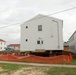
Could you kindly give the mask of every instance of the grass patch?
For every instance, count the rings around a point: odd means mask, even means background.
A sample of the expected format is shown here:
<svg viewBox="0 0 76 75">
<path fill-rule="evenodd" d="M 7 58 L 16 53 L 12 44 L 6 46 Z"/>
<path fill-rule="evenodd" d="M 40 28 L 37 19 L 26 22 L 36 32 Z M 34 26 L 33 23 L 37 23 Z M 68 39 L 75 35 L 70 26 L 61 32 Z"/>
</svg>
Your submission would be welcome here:
<svg viewBox="0 0 76 75">
<path fill-rule="evenodd" d="M 0 67 L 2 67 L 3 71 L 0 71 L 0 75 L 2 73 L 7 73 L 13 71 L 15 71 L 21 68 L 22 67 L 24 67 L 24 65 L 12 64 L 0 63 Z"/>
<path fill-rule="evenodd" d="M 57 68 L 53 67 L 55 68 L 51 68 L 47 71 L 47 75 L 76 75 L 76 68 L 66 68 L 60 67 L 62 68 Z"/>
<path fill-rule="evenodd" d="M 0 68 L 1 66 L 3 70 L 1 72 L 0 70 L 0 75 L 4 73 L 6 75 L 9 74 L 7 75 L 14 75 L 10 73 L 12 73 L 16 72 L 16 71 L 20 73 L 21 74 L 17 74 L 19 75 L 23 74 L 21 75 L 27 75 L 28 72 L 28 75 L 76 75 L 76 68 L 71 68 L 57 67 L 42 67 L 32 66 L 24 65 L 14 64 L 10 64 L 0 63 Z M 31 74 L 34 73 L 36 74 Z M 76 63 L 76 60 L 75 61 Z M 21 71 L 20 72 L 20 70 L 21 70 Z M 6 74 L 6 73 L 7 73 L 7 74 Z"/>
</svg>

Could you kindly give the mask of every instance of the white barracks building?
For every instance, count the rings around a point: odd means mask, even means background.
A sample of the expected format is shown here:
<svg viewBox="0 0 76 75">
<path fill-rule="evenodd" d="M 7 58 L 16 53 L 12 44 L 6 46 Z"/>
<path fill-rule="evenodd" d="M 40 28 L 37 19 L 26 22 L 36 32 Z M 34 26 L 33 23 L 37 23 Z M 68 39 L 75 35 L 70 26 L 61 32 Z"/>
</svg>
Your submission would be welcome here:
<svg viewBox="0 0 76 75">
<path fill-rule="evenodd" d="M 4 51 L 7 46 L 6 45 L 6 41 L 5 41 L 2 39 L 0 39 L 0 51 Z"/>
<path fill-rule="evenodd" d="M 42 50 L 40 49 L 45 50 L 63 50 L 63 21 L 59 19 L 51 17 L 50 17 L 43 15 L 38 15 L 36 16 L 28 21 L 27 21 L 23 24 L 21 26 L 21 46 L 20 50 L 23 51 L 29 51 Z"/>
</svg>

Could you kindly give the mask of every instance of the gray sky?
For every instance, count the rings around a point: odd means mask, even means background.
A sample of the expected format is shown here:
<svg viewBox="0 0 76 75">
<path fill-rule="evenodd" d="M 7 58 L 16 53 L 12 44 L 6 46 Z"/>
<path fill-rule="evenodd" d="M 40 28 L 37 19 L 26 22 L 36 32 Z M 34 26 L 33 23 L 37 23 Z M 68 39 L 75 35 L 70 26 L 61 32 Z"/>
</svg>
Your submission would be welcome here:
<svg viewBox="0 0 76 75">
<path fill-rule="evenodd" d="M 6 26 L 17 23 L 21 23 L 22 24 L 21 22 L 27 21 L 29 19 L 37 15 L 38 14 L 42 14 L 46 15 L 54 13 L 60 11 L 70 8 L 75 7 L 76 5 L 76 0 L 0 0 L 0 27 L 2 26 Z M 58 14 L 54 15 L 50 15 L 53 17 L 55 17 L 63 20 L 64 24 L 63 29 L 63 33 L 64 41 L 67 41 L 68 39 L 73 33 L 76 29 L 76 9 L 74 9 L 72 10 Z M 4 28 L 0 28 L 0 38 L 6 40 L 8 44 L 9 43 L 19 43 L 20 41 L 20 24 L 19 24 L 15 26 L 14 25 L 10 27 Z"/>
</svg>

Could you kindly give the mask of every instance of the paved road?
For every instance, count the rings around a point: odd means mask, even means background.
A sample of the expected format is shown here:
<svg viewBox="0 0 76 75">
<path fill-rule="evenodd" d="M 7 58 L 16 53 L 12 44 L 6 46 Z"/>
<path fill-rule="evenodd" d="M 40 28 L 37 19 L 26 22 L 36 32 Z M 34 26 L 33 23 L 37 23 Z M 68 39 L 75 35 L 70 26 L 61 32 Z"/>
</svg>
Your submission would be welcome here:
<svg viewBox="0 0 76 75">
<path fill-rule="evenodd" d="M 4 63 L 15 64 L 20 64 L 24 65 L 22 64 L 26 65 L 39 66 L 45 66 L 49 67 L 47 66 L 54 67 L 61 67 L 72 68 L 76 68 L 76 65 L 71 65 L 59 64 L 43 64 L 35 63 L 31 63 L 19 62 L 14 62 L 4 61 L 0 61 L 0 63 Z"/>
</svg>

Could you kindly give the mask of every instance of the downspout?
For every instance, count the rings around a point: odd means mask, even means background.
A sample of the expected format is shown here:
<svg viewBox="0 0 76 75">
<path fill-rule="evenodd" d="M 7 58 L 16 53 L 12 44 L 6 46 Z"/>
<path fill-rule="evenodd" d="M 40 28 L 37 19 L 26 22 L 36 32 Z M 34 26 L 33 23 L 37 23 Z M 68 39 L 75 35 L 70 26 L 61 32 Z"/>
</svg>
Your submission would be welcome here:
<svg viewBox="0 0 76 75">
<path fill-rule="evenodd" d="M 59 38 L 60 40 L 59 35 L 59 25 L 57 21 L 53 20 L 53 21 L 57 23 L 57 27 L 58 33 L 58 48 L 60 48 L 60 42 Z"/>
</svg>

